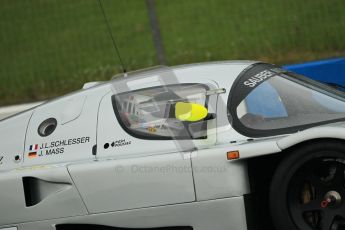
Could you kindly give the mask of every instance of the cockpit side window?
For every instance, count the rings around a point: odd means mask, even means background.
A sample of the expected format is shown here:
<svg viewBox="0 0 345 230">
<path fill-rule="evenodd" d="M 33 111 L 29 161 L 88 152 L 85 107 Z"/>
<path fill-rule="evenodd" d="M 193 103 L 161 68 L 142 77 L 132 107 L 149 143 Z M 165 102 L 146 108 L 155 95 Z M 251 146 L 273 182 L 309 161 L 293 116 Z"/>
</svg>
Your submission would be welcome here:
<svg viewBox="0 0 345 230">
<path fill-rule="evenodd" d="M 207 121 L 203 120 L 195 122 L 189 122 L 178 120 L 175 116 L 175 105 L 179 102 L 187 102 L 201 105 L 207 108 L 208 104 L 208 96 L 206 93 L 208 89 L 208 85 L 198 84 L 181 84 L 179 85 L 174 85 L 160 86 L 148 88 L 127 92 L 112 96 L 112 100 L 115 113 L 121 125 L 127 132 L 133 136 L 144 139 L 202 139 L 207 138 Z"/>
<path fill-rule="evenodd" d="M 252 137 L 269 136 L 289 133 L 294 132 L 310 127 L 322 124 L 345 120 L 345 99 L 344 94 L 330 90 L 327 86 L 317 83 L 305 78 L 266 64 L 257 65 L 257 72 L 254 67 L 241 75 L 240 79 L 232 89 L 232 98 L 229 97 L 228 108 L 232 117 L 231 121 L 234 128 L 241 133 Z"/>
</svg>

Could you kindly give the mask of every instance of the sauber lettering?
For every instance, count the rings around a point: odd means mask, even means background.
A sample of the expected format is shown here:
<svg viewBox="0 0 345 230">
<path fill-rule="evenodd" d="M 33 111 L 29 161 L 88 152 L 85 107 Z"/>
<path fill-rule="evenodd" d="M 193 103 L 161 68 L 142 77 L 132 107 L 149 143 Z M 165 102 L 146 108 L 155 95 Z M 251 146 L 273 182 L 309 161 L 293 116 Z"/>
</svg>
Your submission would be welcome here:
<svg viewBox="0 0 345 230">
<path fill-rule="evenodd" d="M 268 70 L 265 70 L 261 72 L 248 79 L 248 80 L 244 82 L 244 85 L 249 87 L 252 88 L 256 86 L 259 83 L 275 75 L 275 73 Z"/>
</svg>

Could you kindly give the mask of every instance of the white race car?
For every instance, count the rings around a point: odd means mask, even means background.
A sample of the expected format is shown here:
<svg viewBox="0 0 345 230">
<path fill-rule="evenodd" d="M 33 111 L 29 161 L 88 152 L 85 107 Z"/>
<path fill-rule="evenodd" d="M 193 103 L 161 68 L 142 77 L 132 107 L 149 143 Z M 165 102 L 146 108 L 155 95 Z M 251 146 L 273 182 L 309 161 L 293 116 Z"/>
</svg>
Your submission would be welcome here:
<svg viewBox="0 0 345 230">
<path fill-rule="evenodd" d="M 277 230 L 345 230 L 345 98 L 343 92 L 270 64 L 247 61 L 232 62 L 228 61 L 161 68 L 126 74 L 108 82 L 86 84 L 82 90 L 47 102 L 37 107 L 0 121 L 0 230 L 68 230 L 72 229 L 95 230 L 169 230 L 233 230 L 272 229 L 273 224 Z"/>
</svg>

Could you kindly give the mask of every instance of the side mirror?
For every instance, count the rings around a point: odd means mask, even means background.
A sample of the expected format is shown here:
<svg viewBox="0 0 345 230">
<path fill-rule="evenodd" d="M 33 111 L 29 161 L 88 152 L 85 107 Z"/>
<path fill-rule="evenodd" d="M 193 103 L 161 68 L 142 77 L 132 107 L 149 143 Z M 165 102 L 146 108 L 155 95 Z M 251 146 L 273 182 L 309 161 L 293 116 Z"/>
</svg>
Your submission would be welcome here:
<svg viewBox="0 0 345 230">
<path fill-rule="evenodd" d="M 206 108 L 202 105 L 194 103 L 182 102 L 177 102 L 175 105 L 175 118 L 182 121 L 188 121 L 192 122 L 199 121 L 206 118 L 208 115 L 208 109 Z"/>
</svg>

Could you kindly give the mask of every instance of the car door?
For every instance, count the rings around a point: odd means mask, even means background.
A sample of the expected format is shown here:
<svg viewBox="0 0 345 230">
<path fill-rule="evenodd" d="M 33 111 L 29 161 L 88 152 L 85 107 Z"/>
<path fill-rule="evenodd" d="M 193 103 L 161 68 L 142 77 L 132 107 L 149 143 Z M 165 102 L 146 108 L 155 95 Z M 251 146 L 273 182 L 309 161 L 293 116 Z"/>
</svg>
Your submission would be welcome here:
<svg viewBox="0 0 345 230">
<path fill-rule="evenodd" d="M 87 211 L 70 177 L 67 169 L 65 165 L 53 165 L 54 163 L 66 160 L 66 156 L 73 156 L 74 150 L 66 149 L 63 154 L 55 148 L 49 146 L 51 142 L 55 142 L 65 138 L 69 138 L 65 127 L 68 125 L 63 125 L 61 114 L 63 114 L 62 108 L 69 102 L 78 105 L 80 100 L 76 100 L 62 99 L 64 100 L 54 102 L 37 107 L 32 113 L 30 120 L 26 128 L 27 132 L 22 144 L 18 145 L 24 148 L 23 156 L 21 165 L 15 170 L 1 172 L 0 179 L 1 188 L 0 193 L 0 206 L 1 210 L 0 221 L 0 226 L 25 222 L 35 221 L 79 215 L 85 215 Z M 48 135 L 39 135 L 42 127 L 54 126 Z M 60 154 L 46 154 L 52 151 Z M 75 125 L 72 121 L 69 125 L 73 126 Z M 82 111 L 82 106 L 78 107 Z M 80 102 L 83 106 L 84 101 Z M 75 123 L 80 122 L 77 119 Z"/>
<path fill-rule="evenodd" d="M 4 225 L 58 218 L 86 215 L 88 212 L 76 187 L 71 178 L 67 167 L 67 163 L 94 160 L 91 149 L 96 143 L 96 134 L 97 110 L 100 100 L 105 93 L 103 89 L 95 89 L 91 91 L 84 91 L 51 101 L 36 108 L 31 112 L 18 116 L 18 120 L 12 120 L 13 128 L 21 127 L 17 134 L 24 133 L 25 137 L 21 135 L 13 135 L 15 130 L 8 134 L 9 144 L 17 142 L 13 149 L 22 154 L 18 161 L 13 161 L 11 166 L 15 165 L 17 169 L 0 172 L 0 213 L 0 226 Z M 22 148 L 21 153 L 15 149 Z"/>
<path fill-rule="evenodd" d="M 206 106 L 217 101 L 206 94 L 211 87 L 206 84 L 199 84 L 187 83 L 179 85 L 174 84 L 168 85 L 161 85 L 132 90 L 118 94 L 112 92 L 107 94 L 102 100 L 99 107 L 97 135 L 97 162 L 71 166 L 69 168 L 74 181 L 78 188 L 88 209 L 92 213 L 124 210 L 181 203 L 196 201 L 190 156 L 192 150 L 196 147 L 206 143 L 211 144 L 215 142 L 215 133 L 208 134 L 207 121 L 185 125 L 176 121 L 168 110 L 171 103 L 187 100 L 202 103 Z M 213 117 L 211 122 L 215 122 Z"/>
</svg>

